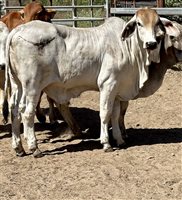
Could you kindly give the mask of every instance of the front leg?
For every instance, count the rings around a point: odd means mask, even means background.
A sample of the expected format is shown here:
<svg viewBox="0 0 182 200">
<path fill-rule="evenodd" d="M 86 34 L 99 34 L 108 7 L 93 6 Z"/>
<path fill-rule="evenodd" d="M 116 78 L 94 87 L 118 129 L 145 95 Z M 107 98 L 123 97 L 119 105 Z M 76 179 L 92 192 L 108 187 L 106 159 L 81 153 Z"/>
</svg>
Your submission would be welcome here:
<svg viewBox="0 0 182 200">
<path fill-rule="evenodd" d="M 122 135 L 122 136 L 124 139 L 128 137 L 125 126 L 124 119 L 126 111 L 128 107 L 129 103 L 128 101 L 120 101 L 120 112 L 119 123 Z"/>
<path fill-rule="evenodd" d="M 109 142 L 109 138 L 108 125 L 111 118 L 115 96 L 115 94 L 114 85 L 111 84 L 110 86 L 108 83 L 108 86 L 103 87 L 100 93 L 100 121 L 101 125 L 100 138 L 101 144 L 103 144 L 103 147 L 104 151 L 109 152 L 107 151 L 112 151 L 112 148 Z"/>
<path fill-rule="evenodd" d="M 111 120 L 112 124 L 112 127 L 113 139 L 116 140 L 117 146 L 121 146 L 121 145 L 125 144 L 125 142 L 122 137 L 121 131 L 119 126 L 119 122 L 120 112 L 122 112 L 122 110 L 120 108 L 120 100 L 116 98 L 114 102 L 114 104 L 112 114 Z"/>
</svg>

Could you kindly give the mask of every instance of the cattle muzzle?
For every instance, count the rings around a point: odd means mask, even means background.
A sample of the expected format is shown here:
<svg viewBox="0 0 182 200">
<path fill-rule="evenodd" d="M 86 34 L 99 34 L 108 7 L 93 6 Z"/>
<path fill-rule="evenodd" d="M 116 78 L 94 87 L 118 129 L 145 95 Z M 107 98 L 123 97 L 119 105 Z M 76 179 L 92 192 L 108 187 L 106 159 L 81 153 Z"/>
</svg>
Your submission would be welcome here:
<svg viewBox="0 0 182 200">
<path fill-rule="evenodd" d="M 181 50 L 174 48 L 175 58 L 176 56 L 177 62 L 182 62 L 182 50 Z"/>
<path fill-rule="evenodd" d="M 5 64 L 3 63 L 4 64 L 0 64 L 0 70 L 5 70 Z"/>
<path fill-rule="evenodd" d="M 149 50 L 153 50 L 157 48 L 157 42 L 146 42 L 146 48 Z"/>
</svg>

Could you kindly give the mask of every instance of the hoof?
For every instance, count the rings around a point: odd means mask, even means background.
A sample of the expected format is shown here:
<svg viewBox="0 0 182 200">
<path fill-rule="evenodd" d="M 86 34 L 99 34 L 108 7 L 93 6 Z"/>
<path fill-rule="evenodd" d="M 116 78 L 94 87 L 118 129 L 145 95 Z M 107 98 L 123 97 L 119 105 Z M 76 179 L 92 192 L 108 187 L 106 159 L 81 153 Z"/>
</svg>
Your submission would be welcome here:
<svg viewBox="0 0 182 200">
<path fill-rule="evenodd" d="M 128 134 L 126 132 L 122 134 L 122 137 L 124 140 L 128 138 Z"/>
<path fill-rule="evenodd" d="M 43 115 L 39 115 L 41 114 L 35 116 L 37 117 L 37 118 L 40 123 L 44 124 L 46 121 L 46 117 Z"/>
<path fill-rule="evenodd" d="M 55 120 L 50 120 L 50 125 L 53 126 L 58 126 L 59 124 L 59 122 Z"/>
<path fill-rule="evenodd" d="M 5 126 L 8 122 L 8 120 L 7 119 L 3 119 L 2 122 Z"/>
<path fill-rule="evenodd" d="M 125 142 L 119 145 L 117 146 L 121 149 L 127 148 L 126 147 L 126 143 Z"/>
<path fill-rule="evenodd" d="M 112 152 L 113 150 L 113 148 L 109 145 L 111 144 L 104 144 L 103 147 L 104 152 Z"/>
<path fill-rule="evenodd" d="M 34 158 L 38 158 L 43 157 L 43 155 L 41 151 L 37 148 L 35 151 L 32 151 L 33 153 Z"/>
<path fill-rule="evenodd" d="M 113 148 L 111 146 L 110 148 L 104 149 L 104 152 L 113 152 Z"/>
<path fill-rule="evenodd" d="M 16 156 L 21 157 L 25 156 L 26 154 L 24 150 L 22 150 L 24 149 L 20 150 L 17 148 L 15 149 L 16 155 Z"/>
</svg>

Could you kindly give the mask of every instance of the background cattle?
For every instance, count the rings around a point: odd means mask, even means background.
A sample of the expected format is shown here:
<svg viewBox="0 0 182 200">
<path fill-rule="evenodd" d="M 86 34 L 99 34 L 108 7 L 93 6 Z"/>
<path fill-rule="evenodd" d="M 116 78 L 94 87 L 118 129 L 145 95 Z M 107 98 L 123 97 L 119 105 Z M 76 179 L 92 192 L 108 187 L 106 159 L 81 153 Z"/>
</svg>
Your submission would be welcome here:
<svg viewBox="0 0 182 200">
<path fill-rule="evenodd" d="M 5 48 L 6 42 L 9 32 L 8 28 L 7 27 L 5 23 L 4 25 L 4 23 L 0 21 L 0 108 L 2 105 L 4 100 L 3 95 L 4 86 L 5 78 L 5 73 L 4 75 L 5 67 Z"/>
<path fill-rule="evenodd" d="M 181 25 L 176 22 L 172 22 L 165 19 L 164 21 L 171 30 L 172 31 L 176 32 L 176 29 L 179 30 L 179 34 L 176 35 L 176 37 L 170 38 L 169 35 L 166 35 L 162 43 L 160 53 L 160 63 L 154 63 L 153 61 L 149 67 L 148 75 L 148 79 L 144 84 L 144 86 L 140 89 L 139 94 L 133 99 L 144 98 L 145 98 L 152 95 L 159 89 L 162 84 L 165 75 L 168 69 L 169 69 L 174 65 L 179 62 L 182 62 L 182 25 Z M 120 104 L 120 108 L 116 109 L 115 113 L 116 117 L 115 120 L 120 122 L 120 126 L 122 133 L 123 137 L 127 137 L 126 130 L 125 131 L 124 117 L 129 104 L 129 102 L 127 101 L 121 101 Z M 120 116 L 120 121 L 119 119 Z"/>
<path fill-rule="evenodd" d="M 33 20 L 40 20 L 48 22 L 51 22 L 51 20 L 54 16 L 56 12 L 57 11 L 47 9 L 47 11 L 41 3 L 33 2 L 28 4 L 19 12 L 17 11 L 10 12 L 3 16 L 0 20 L 6 24 L 10 31 L 17 26 L 21 24 L 23 24 Z"/>
<path fill-rule="evenodd" d="M 41 3 L 34 2 L 27 4 L 20 12 L 16 11 L 10 12 L 3 16 L 0 20 L 2 22 L 8 27 L 9 31 L 10 31 L 19 25 L 26 23 L 33 20 L 43 20 L 41 21 L 51 22 L 51 20 L 54 16 L 56 12 L 57 11 L 46 9 L 48 10 L 45 9 Z M 5 76 L 4 72 L 5 64 L 5 46 L 6 40 L 4 34 L 4 30 L 8 29 L 7 28 L 3 26 L 1 29 L 0 36 L 1 36 L 0 43 L 0 70 L 1 81 L 0 84 L 0 105 L 2 106 L 4 100 L 3 95 L 4 82 Z M 43 122 L 45 121 L 45 117 L 42 112 L 42 111 L 39 106 L 37 109 L 37 117 L 39 121 Z M 7 123 L 8 119 L 8 104 L 6 100 L 4 103 L 7 106 L 4 106 L 4 110 L 3 110 L 5 118 L 4 119 L 4 123 Z M 52 113 L 53 111 L 51 110 L 51 121 L 53 121 L 52 117 L 54 117 Z M 50 106 L 50 108 L 52 108 L 53 104 L 53 102 Z M 48 101 L 51 103 L 51 100 Z M 7 38 L 7 33 L 6 36 Z"/>
<path fill-rule="evenodd" d="M 58 104 L 66 106 L 66 103 L 72 98 L 87 90 L 100 90 L 100 114 L 101 126 L 100 139 L 105 151 L 113 150 L 109 144 L 108 125 L 110 119 L 112 120 L 113 136 L 119 146 L 125 142 L 121 136 L 121 134 L 118 123 L 113 120 L 113 113 L 121 102 L 119 101 L 127 101 L 136 97 L 142 87 L 148 78 L 148 67 L 151 62 L 160 62 L 160 53 L 161 41 L 165 36 L 166 30 L 169 35 L 174 36 L 174 32 L 170 32 L 154 10 L 146 8 L 138 10 L 133 18 L 127 23 L 118 18 L 110 18 L 102 25 L 96 28 L 82 29 L 78 29 L 61 26 L 54 26 L 50 24 L 36 21 L 26 24 L 12 31 L 9 35 L 7 48 L 9 57 L 7 72 L 14 89 L 11 99 L 11 104 L 13 116 L 12 128 L 13 140 L 13 147 L 18 155 L 22 155 L 25 153 L 21 143 L 20 134 L 19 128 L 21 120 L 19 110 L 23 119 L 24 129 L 24 134 L 27 139 L 28 146 L 35 156 L 41 156 L 41 152 L 38 148 L 34 131 L 34 120 L 35 110 L 42 90 Z M 25 61 L 29 56 L 29 60 L 25 65 Z M 31 37 L 29 32 L 31 29 Z"/>
</svg>

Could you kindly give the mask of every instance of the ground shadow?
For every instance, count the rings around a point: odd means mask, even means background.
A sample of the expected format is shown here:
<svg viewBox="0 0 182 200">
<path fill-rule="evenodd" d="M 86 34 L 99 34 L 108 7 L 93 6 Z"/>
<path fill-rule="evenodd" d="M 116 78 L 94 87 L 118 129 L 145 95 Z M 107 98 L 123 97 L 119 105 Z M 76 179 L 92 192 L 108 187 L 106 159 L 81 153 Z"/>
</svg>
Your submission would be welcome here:
<svg viewBox="0 0 182 200">
<path fill-rule="evenodd" d="M 91 109 L 85 108 L 81 108 L 71 107 L 71 111 L 74 117 L 78 123 L 82 130 L 88 129 L 87 133 L 80 137 L 79 139 L 82 139 L 82 141 L 76 144 L 68 144 L 63 147 L 44 152 L 46 154 L 64 152 L 65 150 L 69 152 L 74 152 L 79 151 L 99 149 L 102 148 L 99 141 L 94 139 L 99 139 L 100 125 L 99 112 Z M 148 145 L 157 144 L 178 143 L 182 142 L 182 128 L 166 129 L 151 129 L 143 128 L 145 129 L 137 128 L 135 129 L 131 128 L 127 129 L 128 137 L 126 141 L 126 149 L 133 146 Z M 47 134 L 48 136 L 45 142 L 49 142 L 49 139 L 57 139 L 53 142 L 62 142 L 62 139 L 60 137 L 60 133 L 63 132 L 67 133 L 67 129 L 68 127 L 66 123 L 57 124 L 51 125 L 48 123 L 43 124 L 35 123 L 35 132 L 49 130 Z M 0 139 L 12 136 L 8 133 L 3 133 L 1 137 L 1 132 L 7 132 L 11 128 L 10 124 L 6 125 L 0 125 Z M 62 119 L 61 117 L 60 115 L 60 119 Z M 112 136 L 111 139 L 112 144 Z"/>
<path fill-rule="evenodd" d="M 88 133 L 83 135 L 82 139 L 84 139 L 82 141 L 76 144 L 70 144 L 66 145 L 63 147 L 44 152 L 46 154 L 58 154 L 66 151 L 69 152 L 74 152 L 88 150 L 101 149 L 102 145 L 100 144 L 99 140 L 95 140 L 93 139 L 99 138 L 100 129 L 100 125 L 99 112 L 86 108 L 71 108 L 71 111 L 80 126 L 82 130 L 89 129 Z M 129 128 L 131 129 L 127 129 L 128 137 L 126 140 L 126 146 L 123 148 L 128 148 L 134 146 L 147 145 L 158 144 L 177 143 L 182 142 L 182 128 L 166 129 L 147 129 L 135 128 L 137 129 Z M 111 140 L 110 142 L 113 144 L 115 143 L 112 140 L 112 136 L 110 136 Z M 62 142 L 59 139 L 54 142 Z M 111 135 L 111 130 L 110 133 Z"/>
<path fill-rule="evenodd" d="M 136 145 L 143 145 L 161 143 L 175 143 L 182 142 L 182 128 L 157 129 L 137 128 L 129 128 L 131 129 L 127 129 L 127 133 L 129 137 L 128 136 L 127 142 L 129 146 Z M 80 139 L 94 139 L 99 138 L 100 130 L 100 125 L 99 112 L 91 109 L 85 108 L 73 108 L 72 106 L 71 111 L 72 112 L 74 117 L 78 123 L 82 130 L 88 129 L 88 134 L 82 135 L 84 136 Z"/>
<path fill-rule="evenodd" d="M 11 125 L 9 124 L 5 124 L 7 125 L 0 125 L 0 141 L 2 139 L 11 137 Z"/>
<path fill-rule="evenodd" d="M 125 149 L 134 146 L 148 145 L 157 144 L 177 143 L 178 143 L 182 142 L 182 129 L 178 129 L 176 128 L 174 129 L 129 129 L 127 130 L 128 134 L 128 138 L 126 140 L 126 144 L 123 148 Z M 89 150 L 101 149 L 102 147 L 99 140 L 94 139 L 90 138 L 91 139 L 84 139 L 80 142 L 76 144 L 69 144 L 59 148 L 54 149 L 47 151 L 44 152 L 45 155 L 54 154 L 60 154 L 64 152 L 73 152 Z M 113 141 L 110 142 L 113 143 Z"/>
<path fill-rule="evenodd" d="M 101 145 L 99 140 L 95 140 L 89 139 L 91 140 L 83 140 L 79 142 L 76 144 L 68 144 L 59 148 L 56 148 L 51 150 L 47 150 L 42 153 L 45 155 L 54 155 L 61 154 L 67 152 L 75 152 L 86 151 L 84 150 L 90 151 L 98 149 L 102 149 L 102 145 Z"/>
<path fill-rule="evenodd" d="M 174 143 L 178 143 L 182 142 L 182 128 L 161 129 L 149 129 L 143 128 L 145 129 L 127 129 L 128 137 L 126 141 L 127 143 L 127 147 L 144 145 L 161 144 Z"/>
</svg>

